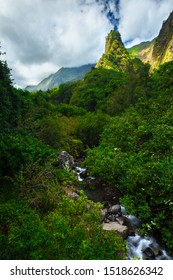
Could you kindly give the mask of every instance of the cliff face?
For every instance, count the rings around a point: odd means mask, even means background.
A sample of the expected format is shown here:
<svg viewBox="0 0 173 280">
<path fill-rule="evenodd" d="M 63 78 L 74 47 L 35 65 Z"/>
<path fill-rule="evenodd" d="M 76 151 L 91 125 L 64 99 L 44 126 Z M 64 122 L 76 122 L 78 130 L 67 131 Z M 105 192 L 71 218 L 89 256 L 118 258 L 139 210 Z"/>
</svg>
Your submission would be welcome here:
<svg viewBox="0 0 173 280">
<path fill-rule="evenodd" d="M 132 57 L 136 57 L 140 59 L 145 63 L 149 63 L 151 65 L 151 69 L 157 68 L 159 65 L 173 60 L 173 12 L 172 12 L 166 21 L 164 21 L 161 29 L 158 36 L 152 41 L 150 42 L 145 42 L 138 45 L 132 47 L 132 48 L 128 49 L 128 51 L 131 56 Z"/>
<path fill-rule="evenodd" d="M 131 65 L 131 60 L 129 54 L 125 48 L 122 42 L 120 34 L 118 31 L 112 30 L 108 35 L 106 39 L 105 51 L 104 53 L 98 62 L 96 66 L 96 68 L 112 69 L 115 70 L 120 71 L 124 71 L 128 69 Z"/>
<path fill-rule="evenodd" d="M 154 48 L 153 46 L 153 51 L 152 55 L 154 60 L 156 61 L 156 65 L 159 64 L 173 60 L 173 11 L 168 18 L 163 24 L 159 34 L 155 41 Z"/>
</svg>

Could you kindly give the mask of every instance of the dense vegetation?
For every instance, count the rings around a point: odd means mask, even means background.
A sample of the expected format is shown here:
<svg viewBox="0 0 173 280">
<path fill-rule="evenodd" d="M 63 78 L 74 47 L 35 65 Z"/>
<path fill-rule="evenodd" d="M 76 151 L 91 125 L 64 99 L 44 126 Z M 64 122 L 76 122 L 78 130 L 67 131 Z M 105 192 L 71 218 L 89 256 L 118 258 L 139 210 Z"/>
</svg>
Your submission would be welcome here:
<svg viewBox="0 0 173 280">
<path fill-rule="evenodd" d="M 126 252 L 125 243 L 121 237 L 111 232 L 103 232 L 100 222 L 102 218 L 100 210 L 103 206 L 99 203 L 92 203 L 80 190 L 75 201 L 67 194 L 76 188 L 78 183 L 75 175 L 57 167 L 57 157 L 60 152 L 65 149 L 77 158 L 84 155 L 84 148 L 89 140 L 90 129 L 102 132 L 104 124 L 108 121 L 108 117 L 101 113 L 93 114 L 84 109 L 64 103 L 55 105 L 54 98 L 55 92 L 47 93 L 39 92 L 33 93 L 13 88 L 11 80 L 10 71 L 6 63 L 0 61 L 0 126 L 0 187 L 0 259 L 124 259 Z M 98 137 L 96 133 L 94 142 L 98 143 Z M 93 121 L 88 128 L 87 120 Z M 85 134 L 86 130 L 88 134 L 88 140 Z"/>
<path fill-rule="evenodd" d="M 95 175 L 98 180 L 111 188 L 118 188 L 122 194 L 121 199 L 129 212 L 137 214 L 143 220 L 143 232 L 156 233 L 167 247 L 169 253 L 173 248 L 173 225 L 172 221 L 173 209 L 172 193 L 173 171 L 173 113 L 172 109 L 173 99 L 173 62 L 166 63 L 149 76 L 149 67 L 136 58 L 133 65 L 133 70 L 122 72 L 117 72 L 113 70 L 95 69 L 88 73 L 82 81 L 64 84 L 47 92 L 40 91 L 35 93 L 13 88 L 9 68 L 5 62 L 0 61 L 0 187 L 0 233 L 1 259 L 125 259 L 126 250 L 124 240 L 114 233 L 103 231 L 100 224 L 101 218 L 100 210 L 103 205 L 89 201 L 83 193 L 79 192 L 79 197 L 75 200 L 71 199 L 67 194 L 69 190 L 76 188 L 78 183 L 74 174 L 58 168 L 56 164 L 58 154 L 64 149 L 77 159 L 85 156 L 85 163 L 91 175 Z"/>
</svg>

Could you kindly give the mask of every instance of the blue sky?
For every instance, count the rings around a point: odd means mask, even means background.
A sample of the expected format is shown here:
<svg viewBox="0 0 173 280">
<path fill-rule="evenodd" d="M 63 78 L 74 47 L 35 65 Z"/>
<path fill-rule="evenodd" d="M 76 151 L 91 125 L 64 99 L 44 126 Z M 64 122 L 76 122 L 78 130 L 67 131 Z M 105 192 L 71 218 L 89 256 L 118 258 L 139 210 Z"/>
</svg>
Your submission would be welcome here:
<svg viewBox="0 0 173 280">
<path fill-rule="evenodd" d="M 115 23 L 119 23 L 118 28 L 124 42 L 131 41 L 130 45 L 136 44 L 153 38 L 157 36 L 163 22 L 169 15 L 173 8 L 173 0 L 72 0 L 0 0 L 0 39 L 2 47 L 2 51 L 6 51 L 8 55 L 1 57 L 7 60 L 15 80 L 16 86 L 23 87 L 30 84 L 36 84 L 52 73 L 56 72 L 59 68 L 64 67 L 80 66 L 84 64 L 97 62 L 104 50 L 105 38 L 110 30 L 114 28 Z"/>
</svg>

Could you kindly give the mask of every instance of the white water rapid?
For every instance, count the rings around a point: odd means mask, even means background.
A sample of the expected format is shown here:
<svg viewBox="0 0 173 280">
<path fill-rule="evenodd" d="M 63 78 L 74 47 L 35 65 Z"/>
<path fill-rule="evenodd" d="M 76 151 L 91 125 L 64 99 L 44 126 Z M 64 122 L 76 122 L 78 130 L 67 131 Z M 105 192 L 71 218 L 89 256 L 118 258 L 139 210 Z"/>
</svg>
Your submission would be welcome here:
<svg viewBox="0 0 173 280">
<path fill-rule="evenodd" d="M 138 234 L 137 230 L 141 227 L 141 220 L 136 217 L 132 215 L 127 215 L 126 212 L 125 208 L 122 204 L 121 207 L 121 215 L 125 217 L 129 220 L 131 226 L 134 230 L 134 235 L 129 235 L 126 240 L 127 242 L 128 251 L 127 256 L 127 260 L 135 259 L 148 260 L 171 260 L 172 258 L 166 252 L 156 241 L 153 237 L 144 237 Z M 77 177 L 79 182 L 82 182 L 86 176 L 86 168 L 76 167 L 76 171 Z M 90 190 L 84 189 L 85 194 L 89 197 L 88 198 L 94 201 L 95 196 L 97 196 L 97 198 L 101 197 L 100 194 L 100 190 L 96 189 L 94 193 Z M 86 178 L 92 180 L 96 178 L 88 177 Z"/>
<path fill-rule="evenodd" d="M 134 258 L 146 260 L 154 260 L 152 259 L 159 260 L 171 260 L 172 258 L 168 255 L 164 249 L 160 247 L 160 246 L 153 237 L 144 237 L 140 235 L 136 231 L 134 236 L 128 236 L 127 241 L 128 250 L 127 257 L 130 260 Z M 132 215 L 126 215 L 125 208 L 124 206 L 121 206 L 122 212 L 130 221 L 132 225 L 135 229 L 139 228 L 141 225 L 141 221 L 136 217 Z"/>
</svg>

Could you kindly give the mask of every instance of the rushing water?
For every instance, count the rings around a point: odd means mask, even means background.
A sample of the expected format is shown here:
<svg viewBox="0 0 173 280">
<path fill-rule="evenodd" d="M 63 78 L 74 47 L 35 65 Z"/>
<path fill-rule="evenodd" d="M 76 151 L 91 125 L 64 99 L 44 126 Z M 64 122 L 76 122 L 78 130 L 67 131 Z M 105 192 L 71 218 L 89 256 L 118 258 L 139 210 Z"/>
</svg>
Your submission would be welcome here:
<svg viewBox="0 0 173 280">
<path fill-rule="evenodd" d="M 157 242 L 153 237 L 144 237 L 140 235 L 137 233 L 137 229 L 141 226 L 141 220 L 136 217 L 132 215 L 127 215 L 127 216 L 130 221 L 132 225 L 136 230 L 135 235 L 133 236 L 128 236 L 127 240 L 128 251 L 127 255 L 127 259 L 137 258 L 138 259 L 147 259 L 164 260 L 168 260 L 172 259 L 166 252 Z M 126 215 L 125 208 L 124 206 L 121 206 L 122 211 L 123 215 Z"/>
<path fill-rule="evenodd" d="M 86 170 L 85 168 L 77 167 L 76 168 L 76 172 L 78 181 L 81 181 L 79 182 L 83 181 L 83 178 L 81 176 L 82 173 L 87 171 Z"/>
<path fill-rule="evenodd" d="M 153 237 L 144 237 L 138 234 L 137 230 L 141 225 L 141 220 L 136 217 L 132 215 L 126 215 L 126 211 L 124 206 L 122 204 L 121 206 L 121 212 L 123 216 L 127 217 L 129 221 L 135 232 L 136 233 L 132 236 L 128 236 L 126 240 L 128 249 L 127 258 L 129 260 L 134 258 L 146 260 L 147 259 L 154 260 L 152 259 L 159 260 L 168 260 L 172 259 L 166 252 L 156 241 Z M 103 202 L 102 201 L 103 196 L 103 192 L 99 189 L 92 190 L 84 189 L 83 189 L 85 193 L 88 197 L 90 200 Z M 76 167 L 76 171 L 77 177 L 80 182 L 84 180 L 82 174 L 86 172 L 85 168 Z M 91 180 L 95 178 L 90 177 L 90 181 Z M 96 199 L 97 196 L 97 201 Z"/>
</svg>

